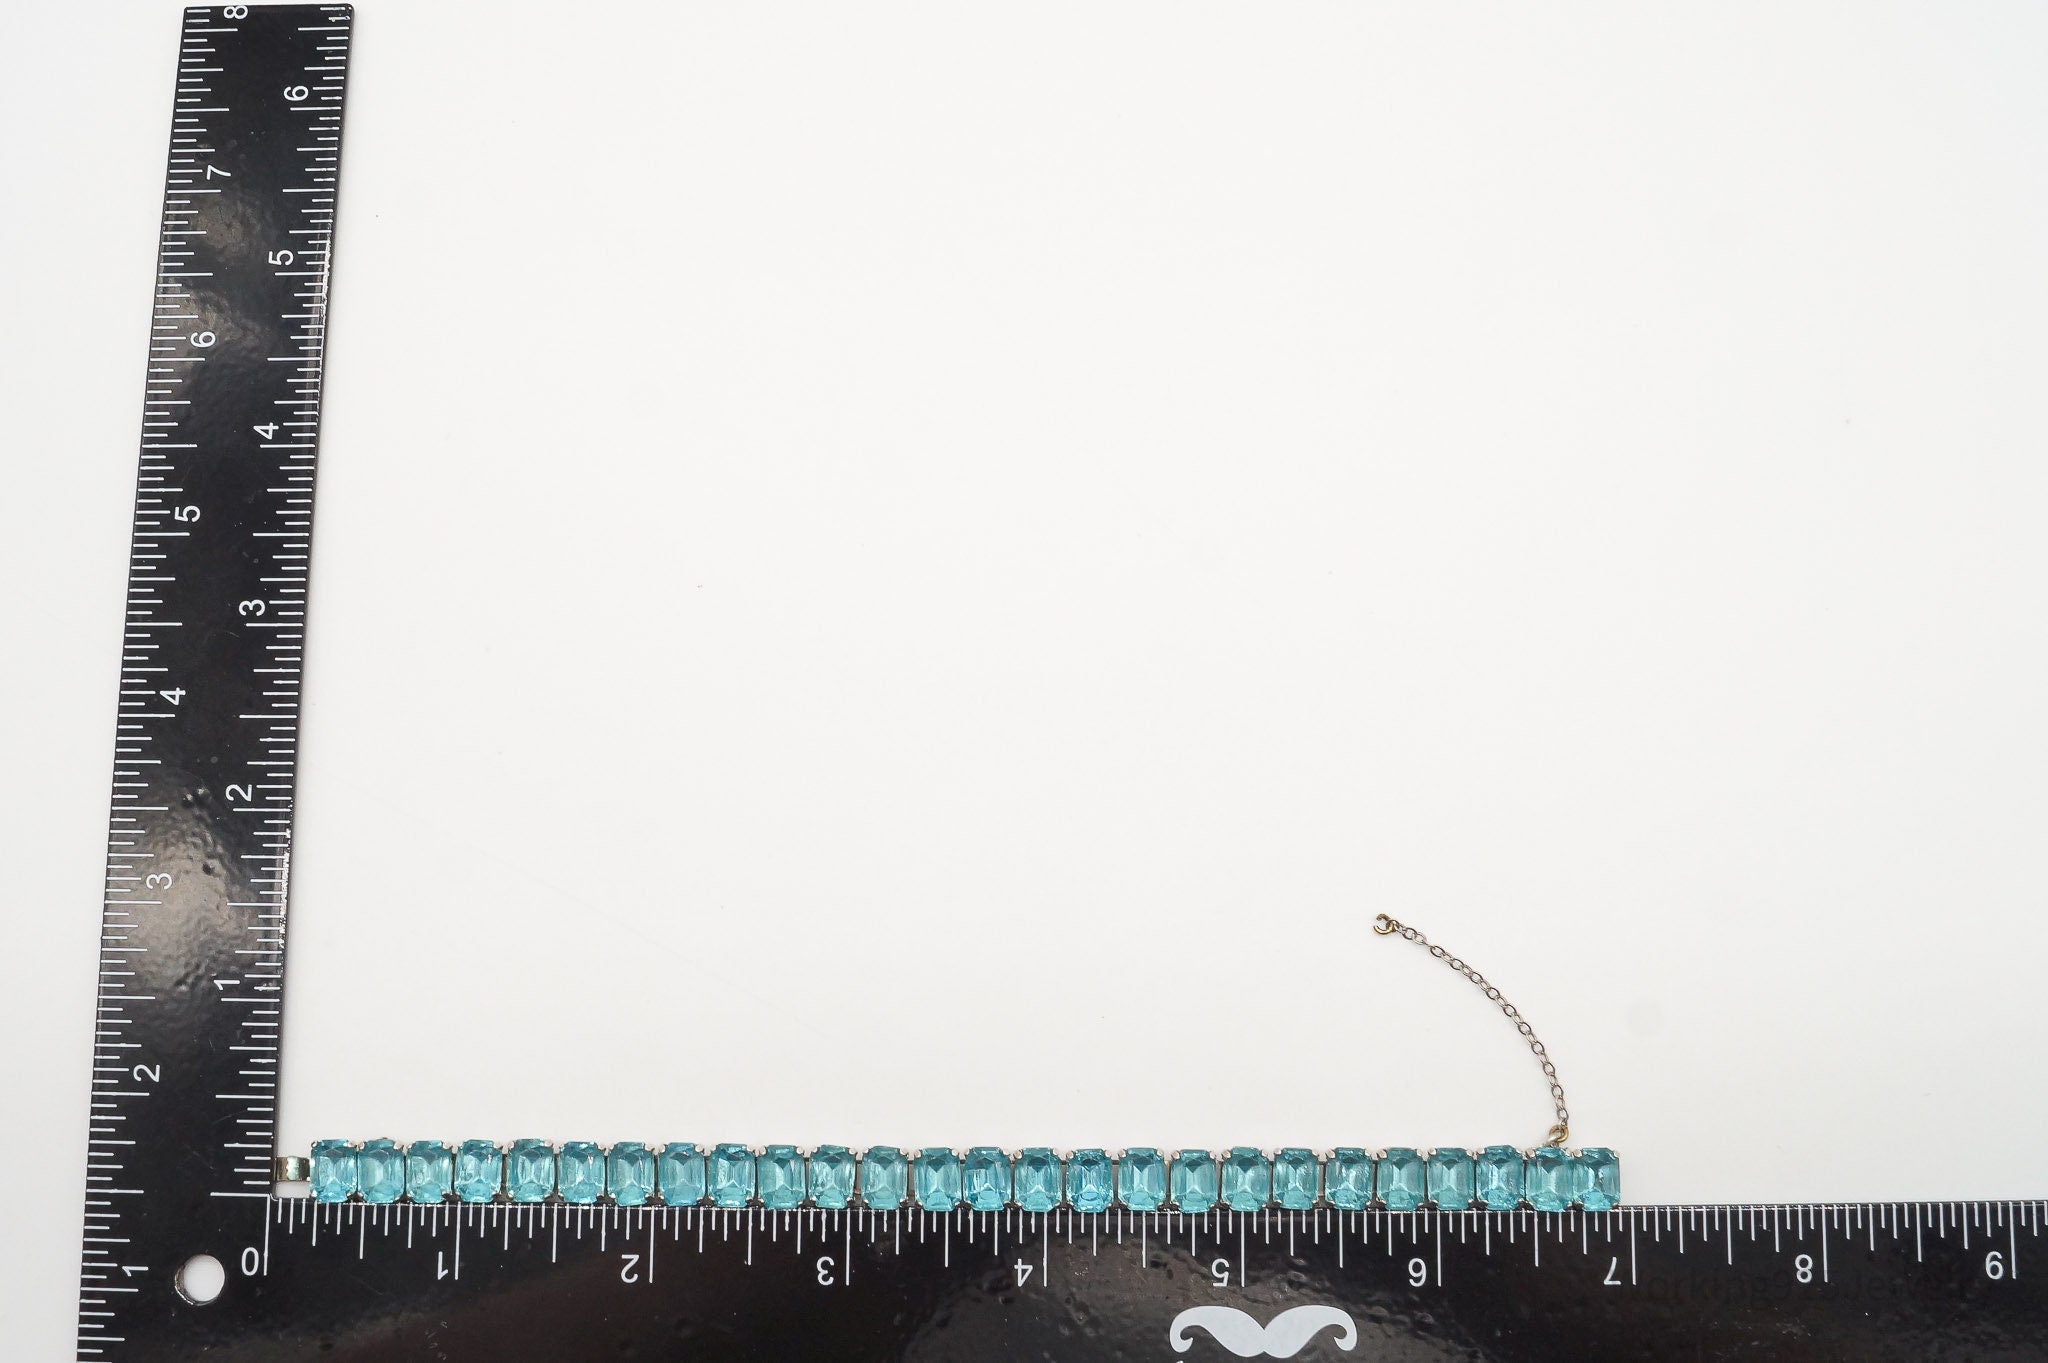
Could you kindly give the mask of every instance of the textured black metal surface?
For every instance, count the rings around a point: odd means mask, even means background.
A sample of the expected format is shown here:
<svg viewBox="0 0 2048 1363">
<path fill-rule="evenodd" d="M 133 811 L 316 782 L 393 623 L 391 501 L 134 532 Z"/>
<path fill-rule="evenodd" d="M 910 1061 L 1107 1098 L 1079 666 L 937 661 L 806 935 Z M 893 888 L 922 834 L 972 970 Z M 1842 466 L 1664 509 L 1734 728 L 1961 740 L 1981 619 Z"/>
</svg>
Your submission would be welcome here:
<svg viewBox="0 0 2048 1363">
<path fill-rule="evenodd" d="M 244 1207 L 226 1293 L 209 1308 L 187 1308 L 136 1357 L 269 1359 L 830 1360 L 1220 1360 L 1235 1357 L 1551 1360 L 2041 1359 L 2048 1356 L 2048 1249 L 2041 1203 L 1773 1208 L 1630 1208 L 1611 1213 L 1077 1215 L 896 1213 L 533 1206 L 321 1205 L 295 1199 Z M 1300 1320 L 1314 1335 L 1291 1354 L 1258 1336 L 1282 1311 L 1335 1308 Z M 1245 1313 L 1210 1325 L 1175 1320 L 1192 1307 Z M 1253 1352 L 1231 1352 L 1216 1337 L 1233 1330 Z"/>
<path fill-rule="evenodd" d="M 147 376 L 122 665 L 97 1011 L 79 1350 L 84 1358 L 112 1354 L 165 1313 L 174 1269 L 270 1192 L 284 935 L 321 367 L 350 12 L 346 6 L 189 9 L 183 22 Z"/>
</svg>

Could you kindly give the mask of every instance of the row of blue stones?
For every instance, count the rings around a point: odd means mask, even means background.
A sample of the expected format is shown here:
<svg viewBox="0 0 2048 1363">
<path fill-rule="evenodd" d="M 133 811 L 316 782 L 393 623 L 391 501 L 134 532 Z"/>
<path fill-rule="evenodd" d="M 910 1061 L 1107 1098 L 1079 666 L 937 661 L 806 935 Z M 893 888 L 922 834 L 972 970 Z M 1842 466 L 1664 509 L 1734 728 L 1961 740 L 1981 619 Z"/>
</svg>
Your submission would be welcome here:
<svg viewBox="0 0 2048 1363">
<path fill-rule="evenodd" d="M 516 1141 L 507 1149 L 488 1141 L 397 1143 L 380 1138 L 357 1145 L 335 1139 L 314 1144 L 310 1190 L 317 1201 L 419 1202 L 541 1202 L 687 1205 L 845 1208 L 855 1202 L 888 1210 L 912 1201 L 923 1210 L 1049 1211 L 1062 1204 L 1083 1212 L 1175 1208 L 1184 1212 L 1313 1208 L 1319 1201 L 1338 1210 L 1444 1208 L 1608 1210 L 1619 1202 L 1619 1163 L 1612 1150 L 1489 1146 L 1480 1151 L 1338 1148 L 1325 1157 L 1296 1147 L 1268 1156 L 1255 1148 L 1235 1147 L 1219 1159 L 1210 1151 L 1137 1148 L 1113 1156 L 1101 1149 L 1080 1149 L 1063 1158 L 1051 1149 L 923 1149 L 910 1156 L 895 1147 L 878 1146 L 859 1154 L 828 1144 L 806 1153 L 791 1145 L 720 1145 L 616 1143 Z"/>
</svg>

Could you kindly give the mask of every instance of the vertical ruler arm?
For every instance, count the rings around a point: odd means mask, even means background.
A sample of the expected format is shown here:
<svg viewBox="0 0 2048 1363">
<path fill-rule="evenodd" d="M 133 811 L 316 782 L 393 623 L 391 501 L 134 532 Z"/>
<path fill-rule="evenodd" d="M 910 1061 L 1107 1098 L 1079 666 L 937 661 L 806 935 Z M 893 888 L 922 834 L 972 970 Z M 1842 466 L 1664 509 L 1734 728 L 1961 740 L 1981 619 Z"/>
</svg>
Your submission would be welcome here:
<svg viewBox="0 0 2048 1363">
<path fill-rule="evenodd" d="M 182 27 L 152 313 L 122 651 L 95 1029 L 78 1356 L 142 1355 L 136 1328 L 194 1308 L 176 1295 L 172 1276 L 190 1255 L 207 1251 L 234 1267 L 221 1231 L 232 1199 L 267 1197 L 275 1145 L 284 950 L 321 382 L 351 11 L 347 5 L 227 6 L 187 9 Z"/>
</svg>

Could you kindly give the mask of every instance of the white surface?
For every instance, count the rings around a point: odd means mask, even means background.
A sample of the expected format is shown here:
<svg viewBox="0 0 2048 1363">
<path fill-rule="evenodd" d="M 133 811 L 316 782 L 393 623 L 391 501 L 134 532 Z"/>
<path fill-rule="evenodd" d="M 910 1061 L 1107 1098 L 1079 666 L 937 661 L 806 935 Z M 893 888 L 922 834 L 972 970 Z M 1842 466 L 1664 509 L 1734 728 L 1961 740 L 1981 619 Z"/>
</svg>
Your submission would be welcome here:
<svg viewBox="0 0 2048 1363">
<path fill-rule="evenodd" d="M 2048 1122 L 2034 977 L 2048 943 L 2048 462 L 2044 10 L 2031 5 L 1566 7 L 1547 12 L 1311 6 L 713 7 L 378 4 L 361 7 L 345 157 L 291 955 L 284 1135 L 1036 1143 L 1531 1141 L 1549 1119 L 1532 1063 L 1507 1025 L 1440 965 L 1365 931 L 1376 908 L 1406 916 L 1491 972 L 1548 1038 L 1572 1092 L 1577 1137 L 1623 1151 L 1632 1199 L 2039 1196 L 2021 1168 Z M 4 1168 L 43 1151 L 66 1176 L 10 1191 L 4 1331 L 54 1358 L 69 1339 L 99 874 L 125 537 L 177 7 L 101 3 L 11 9 L 0 37 L 5 279 L 4 806 L 10 884 Z"/>
</svg>

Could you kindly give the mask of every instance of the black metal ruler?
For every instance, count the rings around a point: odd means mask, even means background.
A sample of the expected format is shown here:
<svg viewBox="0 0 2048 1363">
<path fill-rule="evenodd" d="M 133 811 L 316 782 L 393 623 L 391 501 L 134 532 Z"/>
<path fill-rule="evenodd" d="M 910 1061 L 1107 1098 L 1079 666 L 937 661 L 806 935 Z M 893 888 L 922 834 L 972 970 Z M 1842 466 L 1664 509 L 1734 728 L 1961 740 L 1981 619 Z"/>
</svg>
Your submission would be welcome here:
<svg viewBox="0 0 2048 1363">
<path fill-rule="evenodd" d="M 184 19 L 159 258 L 124 638 L 97 1018 L 78 1356 L 89 1359 L 1137 1360 L 1178 1358 L 1793 1359 L 2048 1358 L 2048 1206 L 2041 1202 L 1773 1207 L 1627 1207 L 1611 1212 L 928 1213 L 647 1206 L 318 1204 L 273 1189 L 286 913 L 324 335 L 352 13 L 346 5 L 192 8 Z M 225 1289 L 204 1304 L 186 1298 L 174 1275 L 202 1253 L 225 1266 Z"/>
<path fill-rule="evenodd" d="M 81 1357 L 115 1356 L 166 1316 L 171 1271 L 263 1205 L 272 1188 L 285 926 L 322 365 L 351 13 L 349 6 L 228 7 L 186 10 L 179 50 L 148 362 L 123 641 L 94 1052 L 80 1337 Z"/>
<path fill-rule="evenodd" d="M 525 1205 L 319 1204 L 298 1197 L 245 1206 L 225 1251 L 231 1281 L 219 1302 L 186 1313 L 132 1357 L 369 1360 L 835 1360 L 1220 1360 L 1239 1357 L 1555 1360 L 2039 1359 L 2048 1356 L 2048 1207 L 2043 1202 L 1773 1207 L 1634 1207 L 1607 1213 L 1466 1212 L 954 1213 Z"/>
</svg>

